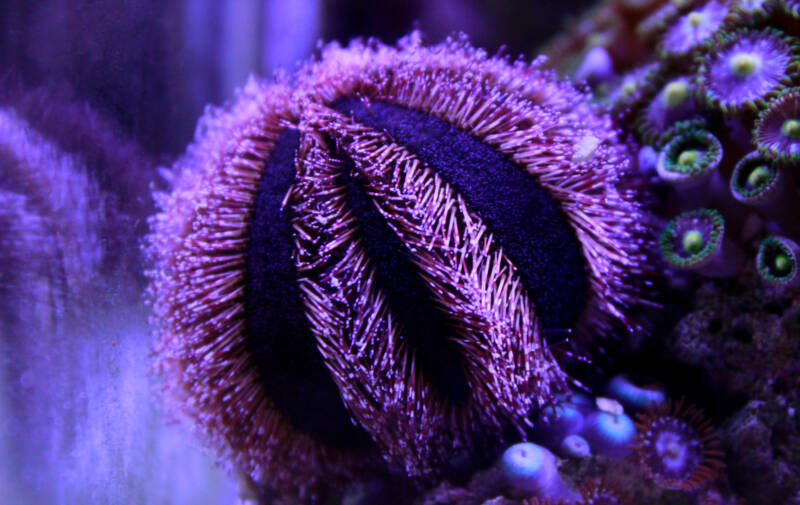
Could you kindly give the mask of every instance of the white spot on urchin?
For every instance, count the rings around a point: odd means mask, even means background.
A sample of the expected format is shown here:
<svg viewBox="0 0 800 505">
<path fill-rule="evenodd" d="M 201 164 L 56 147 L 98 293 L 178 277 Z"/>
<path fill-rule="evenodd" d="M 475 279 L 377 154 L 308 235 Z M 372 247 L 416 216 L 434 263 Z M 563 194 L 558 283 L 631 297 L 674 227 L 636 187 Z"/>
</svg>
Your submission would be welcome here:
<svg viewBox="0 0 800 505">
<path fill-rule="evenodd" d="M 591 134 L 587 134 L 578 140 L 575 145 L 575 150 L 572 157 L 572 161 L 578 163 L 588 161 L 593 155 L 597 148 L 600 144 L 601 140 Z"/>
</svg>

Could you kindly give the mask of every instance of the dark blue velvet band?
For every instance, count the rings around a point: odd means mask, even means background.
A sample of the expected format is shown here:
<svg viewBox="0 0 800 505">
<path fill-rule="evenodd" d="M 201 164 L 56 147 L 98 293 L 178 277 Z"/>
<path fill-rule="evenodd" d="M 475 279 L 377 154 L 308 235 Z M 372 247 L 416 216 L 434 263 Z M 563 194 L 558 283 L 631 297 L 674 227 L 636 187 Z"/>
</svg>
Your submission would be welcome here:
<svg viewBox="0 0 800 505">
<path fill-rule="evenodd" d="M 352 161 L 342 174 L 347 190 L 348 208 L 353 210 L 358 222 L 360 232 L 359 237 L 375 272 L 375 280 L 387 300 L 393 316 L 399 321 L 403 331 L 402 336 L 413 351 L 417 363 L 427 381 L 445 397 L 454 402 L 463 402 L 468 398 L 469 388 L 461 363 L 460 353 L 452 338 L 457 337 L 436 304 L 418 269 L 412 262 L 409 251 L 379 212 L 357 180 L 351 174 Z"/>
<path fill-rule="evenodd" d="M 281 203 L 295 177 L 294 154 L 299 144 L 299 133 L 287 130 L 280 136 L 264 170 L 265 175 L 260 182 L 251 221 L 245 299 L 248 337 L 247 341 L 271 399 L 296 428 L 310 434 L 322 442 L 334 446 L 364 446 L 372 442 L 362 427 L 353 424 L 330 373 L 317 349 L 304 312 L 305 308 L 297 284 L 297 273 L 292 256 L 293 244 L 290 209 L 281 209 Z"/>
</svg>

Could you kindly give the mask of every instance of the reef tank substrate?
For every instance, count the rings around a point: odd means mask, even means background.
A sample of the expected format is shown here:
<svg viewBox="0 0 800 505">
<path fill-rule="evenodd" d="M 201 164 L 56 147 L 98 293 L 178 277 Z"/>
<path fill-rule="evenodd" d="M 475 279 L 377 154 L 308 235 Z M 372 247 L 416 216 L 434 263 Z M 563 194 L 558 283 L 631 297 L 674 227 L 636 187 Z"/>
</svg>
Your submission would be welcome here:
<svg viewBox="0 0 800 505">
<path fill-rule="evenodd" d="M 530 37 L 515 2 L 491 9 L 476 1 L 392 2 L 391 9 L 331 2 L 254 0 L 228 3 L 197 1 L 158 6 L 145 2 L 10 5 L 0 16 L 0 53 L 8 68 L 0 80 L 0 374 L 0 499 L 5 503 L 552 505 L 800 505 L 800 4 L 787 0 L 605 0 L 574 16 L 547 40 Z"/>
</svg>

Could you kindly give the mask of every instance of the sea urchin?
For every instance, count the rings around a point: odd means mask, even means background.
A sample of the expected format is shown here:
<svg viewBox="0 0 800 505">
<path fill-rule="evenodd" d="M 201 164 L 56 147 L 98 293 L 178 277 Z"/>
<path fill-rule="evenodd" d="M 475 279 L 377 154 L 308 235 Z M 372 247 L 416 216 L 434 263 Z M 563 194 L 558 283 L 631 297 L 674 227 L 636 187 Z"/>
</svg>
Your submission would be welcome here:
<svg viewBox="0 0 800 505">
<path fill-rule="evenodd" d="M 629 159 L 608 119 L 592 112 L 586 96 L 537 66 L 488 57 L 460 39 L 425 48 L 414 33 L 395 48 L 375 42 L 326 47 L 320 60 L 302 67 L 295 87 L 251 81 L 230 109 L 210 109 L 200 123 L 198 138 L 174 168 L 174 191 L 158 196 L 162 211 L 153 218 L 148 250 L 154 266 L 150 274 L 159 363 L 168 394 L 226 460 L 265 487 L 312 500 L 355 472 L 380 469 L 379 456 L 419 478 L 444 473 L 455 455 L 499 447 L 506 432 L 526 433 L 530 411 L 552 404 L 554 394 L 565 389 L 566 377 L 554 360 L 543 335 L 550 330 L 574 330 L 575 336 L 601 335 L 619 326 L 632 326 L 625 309 L 640 300 L 645 257 L 642 211 L 625 183 Z"/>
</svg>

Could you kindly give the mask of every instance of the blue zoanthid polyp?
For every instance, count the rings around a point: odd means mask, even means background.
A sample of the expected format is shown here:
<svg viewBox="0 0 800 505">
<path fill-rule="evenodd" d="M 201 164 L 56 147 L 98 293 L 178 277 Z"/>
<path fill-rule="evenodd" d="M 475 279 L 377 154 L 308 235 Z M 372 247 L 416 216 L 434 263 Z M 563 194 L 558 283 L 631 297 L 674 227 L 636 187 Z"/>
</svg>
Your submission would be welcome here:
<svg viewBox="0 0 800 505">
<path fill-rule="evenodd" d="M 652 406 L 644 413 L 638 413 L 636 422 L 637 430 L 633 449 L 641 467 L 657 485 L 669 489 L 677 489 L 687 491 L 696 490 L 714 479 L 724 467 L 722 459 L 724 455 L 719 446 L 719 442 L 710 421 L 706 419 L 701 410 L 692 405 L 686 407 L 682 399 L 676 402 L 667 402 Z"/>
<path fill-rule="evenodd" d="M 458 37 L 434 46 L 424 46 L 416 32 L 392 47 L 373 41 L 327 46 L 319 59 L 303 66 L 293 78 L 281 77 L 270 83 L 252 79 L 228 108 L 209 108 L 199 124 L 195 141 L 172 168 L 173 190 L 157 195 L 161 211 L 152 218 L 147 248 L 152 264 L 149 297 L 153 307 L 157 358 L 167 397 L 229 465 L 264 488 L 313 502 L 355 476 L 397 471 L 423 481 L 448 473 L 458 461 L 491 461 L 506 443 L 528 436 L 531 413 L 551 405 L 570 380 L 552 354 L 546 335 L 553 333 L 583 343 L 635 325 L 627 311 L 645 297 L 648 257 L 646 219 L 630 177 L 629 156 L 610 120 L 590 107 L 587 95 L 533 63 L 490 57 Z"/>
</svg>

